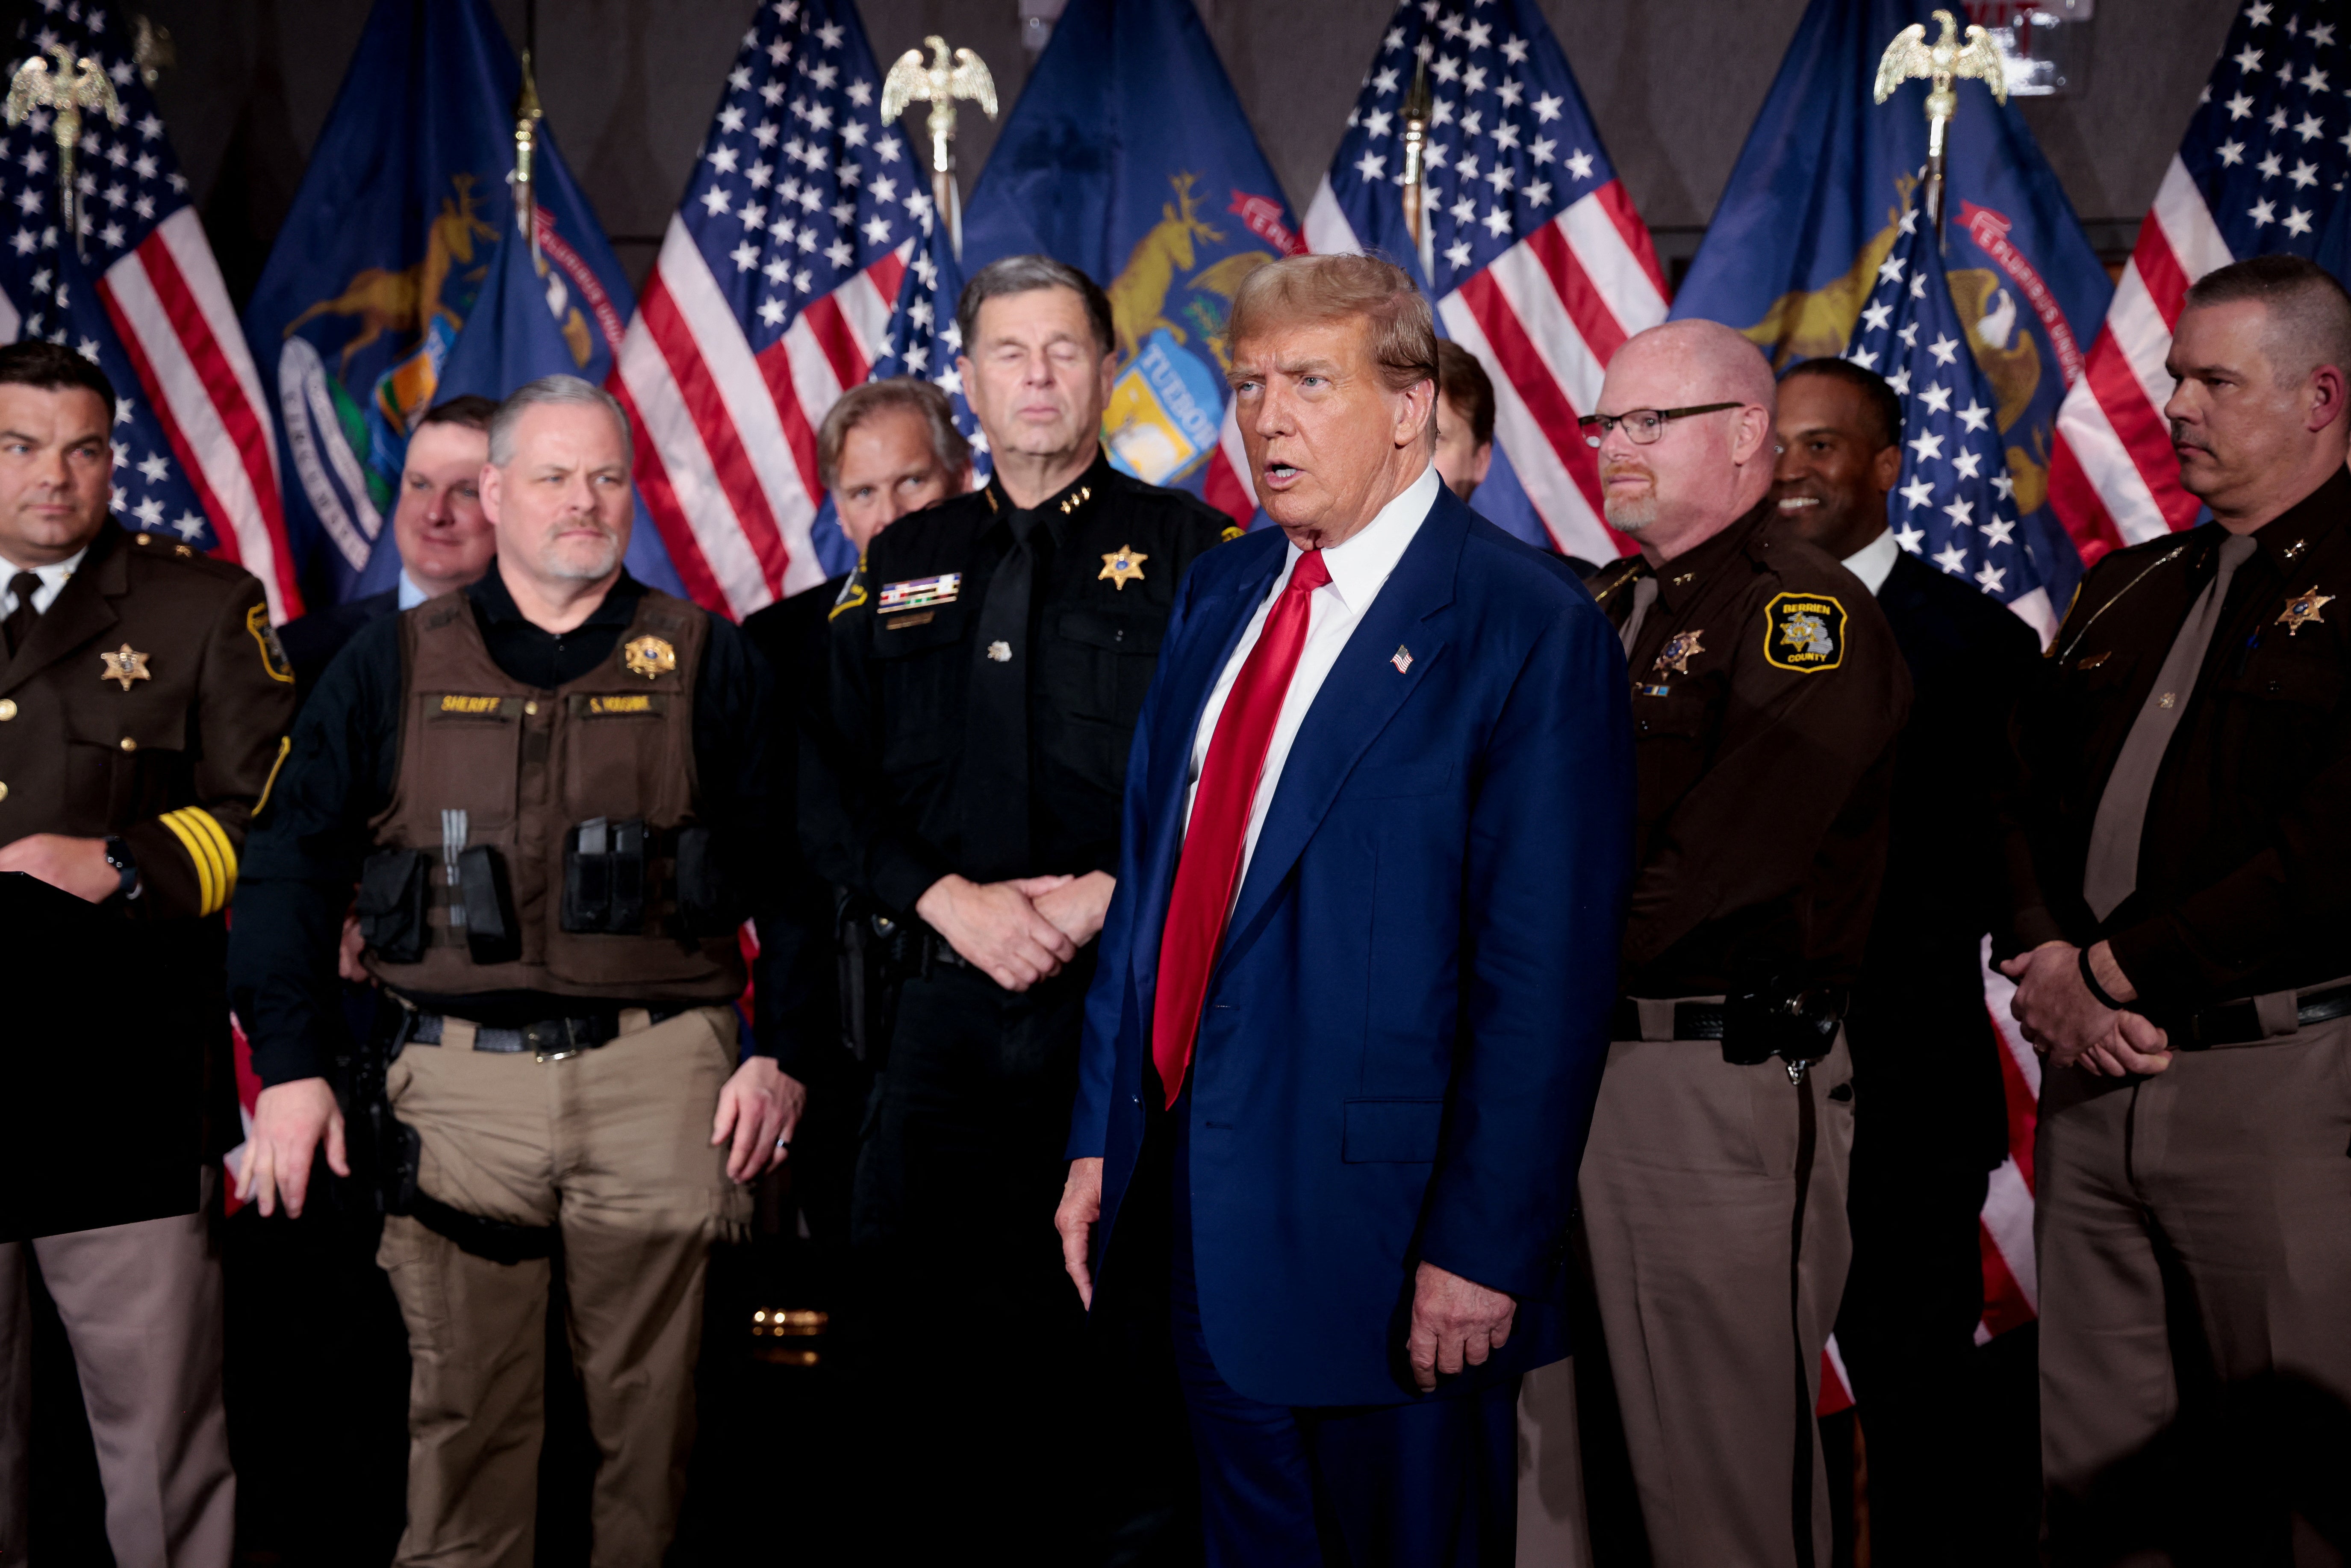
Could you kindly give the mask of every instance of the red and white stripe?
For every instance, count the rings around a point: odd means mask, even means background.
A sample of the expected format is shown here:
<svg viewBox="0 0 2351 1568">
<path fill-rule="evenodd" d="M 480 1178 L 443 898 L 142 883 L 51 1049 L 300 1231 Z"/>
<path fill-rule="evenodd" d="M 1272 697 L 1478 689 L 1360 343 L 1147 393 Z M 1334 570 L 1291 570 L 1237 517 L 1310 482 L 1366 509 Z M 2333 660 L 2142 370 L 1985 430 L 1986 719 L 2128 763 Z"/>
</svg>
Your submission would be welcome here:
<svg viewBox="0 0 2351 1568">
<path fill-rule="evenodd" d="M 1980 1224 L 1984 1286 L 1984 1312 L 1975 1335 L 1979 1344 L 2036 1318 L 2038 1308 L 2037 1269 L 2034 1249 L 2034 1141 L 2041 1076 L 2039 1057 L 2021 1034 L 2010 1010 L 2015 986 L 1991 965 L 1987 940 L 1983 969 L 1986 1003 L 2001 1051 L 2001 1065 L 2007 1114 L 2010 1155 L 1992 1174 Z"/>
<path fill-rule="evenodd" d="M 777 342 L 757 353 L 683 221 L 674 215 L 607 384 L 632 419 L 639 487 L 686 589 L 704 606 L 738 618 L 824 580 L 810 534 L 823 496 L 816 462 L 816 430 L 841 392 L 866 379 L 885 341 L 888 323 L 912 250 L 911 240 L 805 308 Z"/>
<path fill-rule="evenodd" d="M 2183 162 L 2175 155 L 2142 225 L 2082 378 L 2071 388 L 2060 413 L 2050 476 L 2052 503 L 2088 565 L 2108 549 L 2192 526 L 2200 505 L 2180 487 L 2162 408 L 2172 384 L 2163 367 L 2186 291 L 2197 279 L 2234 259 Z"/>
<path fill-rule="evenodd" d="M 302 612 L 281 504 L 277 452 L 256 367 L 195 209 L 185 205 L 165 218 L 137 247 L 122 255 L 98 280 L 97 290 L 171 444 L 214 525 L 219 555 L 246 566 L 264 584 L 273 621 L 280 622 Z"/>
<path fill-rule="evenodd" d="M 1630 544 L 1607 528 L 1602 515 L 1596 454 L 1583 440 L 1577 421 L 1596 407 L 1606 362 L 1628 337 L 1665 320 L 1670 301 L 1647 230 L 1619 182 L 1612 181 L 1585 194 L 1437 303 L 1448 335 L 1478 356 L 1495 385 L 1497 438 L 1559 549 L 1587 559 L 1605 560 L 1628 552 Z M 1361 248 L 1325 178 L 1305 220 L 1309 246 L 1317 253 Z"/>
</svg>

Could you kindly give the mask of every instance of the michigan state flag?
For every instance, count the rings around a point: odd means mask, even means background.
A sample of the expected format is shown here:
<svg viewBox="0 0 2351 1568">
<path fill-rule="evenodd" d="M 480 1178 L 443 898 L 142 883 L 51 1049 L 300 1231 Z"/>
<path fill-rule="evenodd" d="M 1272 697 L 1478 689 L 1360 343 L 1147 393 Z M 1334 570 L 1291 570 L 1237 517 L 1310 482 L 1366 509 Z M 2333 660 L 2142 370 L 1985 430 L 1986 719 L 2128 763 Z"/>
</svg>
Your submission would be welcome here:
<svg viewBox="0 0 2351 1568">
<path fill-rule="evenodd" d="M 486 277 L 442 364 L 432 402 L 470 393 L 500 401 L 525 383 L 553 374 L 571 374 L 601 386 L 611 371 L 632 305 L 624 273 L 601 230 L 590 220 L 578 235 L 567 239 L 551 214 L 557 211 L 589 212 L 586 203 L 559 162 L 535 161 L 537 245 L 511 219 L 489 261 Z M 640 497 L 625 566 L 639 580 L 683 598 L 684 591 Z M 401 561 L 393 529 L 380 531 L 369 564 L 352 591 L 359 598 L 396 585 Z M 549 149 L 543 122 L 538 147 Z"/>
<path fill-rule="evenodd" d="M 967 275 L 1005 256 L 1040 251 L 1085 271 L 1108 291 L 1115 321 L 1117 376 L 1103 425 L 1113 465 L 1150 483 L 1185 486 L 1243 520 L 1256 509 L 1228 421 L 1226 326 L 1234 292 L 1255 267 L 1305 248 L 1297 226 L 1191 0 L 1071 0 L 1005 124 L 966 211 L 963 267 Z"/>
<path fill-rule="evenodd" d="M 516 225 L 510 188 L 520 63 L 486 0 L 377 0 L 295 201 L 245 315 L 245 327 L 279 433 L 288 538 L 312 602 L 351 598 L 390 513 L 392 487 L 416 416 L 446 395 L 443 375 L 461 331 L 490 282 L 496 249 Z M 536 162 L 542 256 L 551 259 L 569 298 L 557 335 L 576 372 L 601 381 L 611 334 L 625 323 L 632 305 L 595 220 L 542 125 Z"/>
<path fill-rule="evenodd" d="M 1736 327 L 1766 350 L 1777 369 L 1804 358 L 1844 353 L 1896 245 L 1927 162 L 1926 80 L 1906 81 L 1882 107 L 1871 101 L 1879 59 L 1898 31 L 1917 22 L 1938 37 L 1932 0 L 1812 0 L 1671 311 Z M 1961 79 L 1949 135 L 1941 259 L 1970 353 L 1994 393 L 1994 423 L 2026 543 L 2055 602 L 2063 604 L 2081 570 L 2071 540 L 2047 504 L 2057 411 L 2105 311 L 2112 286 L 2016 105 L 1996 103 L 1982 82 Z"/>
</svg>

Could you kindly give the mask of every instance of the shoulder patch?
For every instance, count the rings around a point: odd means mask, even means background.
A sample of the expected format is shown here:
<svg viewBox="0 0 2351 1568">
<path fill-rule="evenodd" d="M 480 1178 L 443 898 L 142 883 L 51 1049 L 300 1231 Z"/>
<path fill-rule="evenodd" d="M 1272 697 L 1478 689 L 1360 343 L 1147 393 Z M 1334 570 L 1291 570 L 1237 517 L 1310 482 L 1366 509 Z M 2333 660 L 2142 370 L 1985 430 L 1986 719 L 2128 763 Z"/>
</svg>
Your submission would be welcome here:
<svg viewBox="0 0 2351 1568">
<path fill-rule="evenodd" d="M 273 680 L 286 684 L 294 684 L 296 676 L 270 621 L 266 604 L 255 604 L 247 609 L 246 620 L 246 628 L 259 646 L 264 668 Z"/>
<path fill-rule="evenodd" d="M 1219 538 L 1219 542 L 1229 542 L 1244 537 L 1248 531 L 1245 526 L 1239 523 L 1230 523 L 1222 528 Z"/>
<path fill-rule="evenodd" d="M 1773 596 L 1766 608 L 1763 653 L 1769 664 L 1799 673 L 1817 673 L 1840 666 L 1845 647 L 1846 612 L 1840 601 L 1830 595 L 1786 592 Z"/>
</svg>

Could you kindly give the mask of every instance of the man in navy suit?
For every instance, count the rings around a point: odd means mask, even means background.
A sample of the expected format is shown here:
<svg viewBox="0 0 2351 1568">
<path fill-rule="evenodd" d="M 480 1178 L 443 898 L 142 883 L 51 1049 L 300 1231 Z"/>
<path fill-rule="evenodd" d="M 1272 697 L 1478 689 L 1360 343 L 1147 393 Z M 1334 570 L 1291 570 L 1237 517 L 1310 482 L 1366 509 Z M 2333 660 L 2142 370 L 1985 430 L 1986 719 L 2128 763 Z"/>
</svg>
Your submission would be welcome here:
<svg viewBox="0 0 2351 1568">
<path fill-rule="evenodd" d="M 1196 1457 L 1210 1564 L 1509 1563 L 1513 1526 L 1513 1411 L 1520 1374 L 1566 1354 L 1560 1313 L 1575 1172 L 1604 1057 L 1629 861 L 1633 780 L 1625 672 L 1619 641 L 1564 564 L 1507 538 L 1443 489 L 1432 462 L 1437 349 L 1428 308 L 1401 269 L 1366 256 L 1311 256 L 1264 266 L 1237 295 L 1229 331 L 1237 411 L 1259 499 L 1279 527 L 1204 557 L 1180 588 L 1128 765 L 1120 872 L 1092 988 L 1060 1230 L 1080 1293 L 1163 1291 Z"/>
<path fill-rule="evenodd" d="M 466 393 L 436 405 L 423 413 L 406 447 L 392 524 L 402 570 L 395 588 L 311 612 L 280 628 L 280 639 L 297 678 L 298 699 L 306 699 L 337 653 L 363 626 L 472 583 L 487 572 L 495 552 L 495 534 L 480 506 L 477 485 L 487 456 L 487 430 L 497 403 L 488 398 Z"/>
<path fill-rule="evenodd" d="M 2029 1385 L 2022 1418 L 1999 1433 L 1980 1428 L 1974 1334 L 1983 1310 L 1979 1224 L 1990 1176 L 2009 1152 L 2001 1051 L 1983 998 L 1981 941 L 2002 918 L 2006 889 L 1993 805 L 2012 706 L 2037 662 L 2039 641 L 2023 621 L 1972 585 L 1898 548 L 1886 507 L 1902 470 L 1902 408 L 1890 384 L 1869 370 L 1832 357 L 1802 361 L 1780 383 L 1773 499 L 1784 528 L 1834 558 L 1876 597 L 1913 680 L 1914 702 L 1897 747 L 1886 876 L 1846 1020 L 1856 1097 L 1849 1198 L 1854 1259 L 1837 1328 L 1867 1435 L 1872 1553 L 1885 1564 L 1973 1564 L 2001 1555 L 1983 1534 L 1994 1476 L 2034 1465 Z"/>
</svg>

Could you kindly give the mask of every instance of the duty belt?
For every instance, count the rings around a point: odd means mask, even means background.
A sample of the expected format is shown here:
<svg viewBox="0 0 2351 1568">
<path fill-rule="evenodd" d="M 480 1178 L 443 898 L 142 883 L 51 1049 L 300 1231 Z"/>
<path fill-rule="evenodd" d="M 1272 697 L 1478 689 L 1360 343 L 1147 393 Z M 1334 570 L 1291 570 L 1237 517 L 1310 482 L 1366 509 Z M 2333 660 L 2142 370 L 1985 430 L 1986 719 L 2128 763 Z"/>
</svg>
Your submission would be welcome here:
<svg viewBox="0 0 2351 1568">
<path fill-rule="evenodd" d="M 2283 1037 L 2309 1026 L 2351 1015 L 2351 982 L 2319 989 L 2284 992 L 2225 1003 L 2190 1014 L 2171 1032 L 2174 1048 L 2191 1051 L 2220 1047 L 2259 1043 Z M 2265 1024 L 2262 1014 L 2270 1012 L 2273 1021 Z"/>
<path fill-rule="evenodd" d="M 623 1028 L 623 1013 L 644 1010 L 648 1027 L 681 1015 L 687 1009 L 618 1009 L 606 1013 L 538 1020 L 520 1027 L 474 1026 L 472 1051 L 496 1053 L 531 1052 L 540 1061 L 562 1061 L 596 1048 L 633 1030 Z M 442 1045 L 451 1024 L 466 1021 L 419 1011 L 410 1021 L 405 1044 Z"/>
<path fill-rule="evenodd" d="M 1647 1006 L 1654 1015 L 1669 1006 L 1671 1009 L 1671 1033 L 1659 1035 L 1644 1032 L 1642 1002 L 1626 997 L 1618 1002 L 1611 1017 L 1610 1039 L 1619 1040 L 1719 1040 L 1724 1036 L 1726 1009 L 1721 1001 L 1648 1001 Z"/>
</svg>

